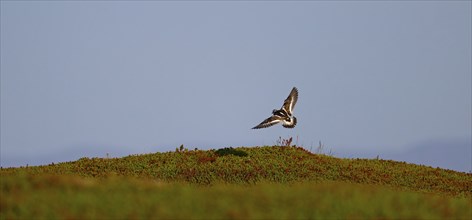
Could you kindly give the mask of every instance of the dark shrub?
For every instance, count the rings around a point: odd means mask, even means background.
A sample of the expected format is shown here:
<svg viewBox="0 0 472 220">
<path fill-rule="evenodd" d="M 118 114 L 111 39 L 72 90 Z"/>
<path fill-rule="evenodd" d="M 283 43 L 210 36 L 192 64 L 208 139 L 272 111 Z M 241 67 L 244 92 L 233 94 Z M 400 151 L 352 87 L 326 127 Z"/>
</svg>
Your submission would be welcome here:
<svg viewBox="0 0 472 220">
<path fill-rule="evenodd" d="M 247 153 L 241 150 L 238 150 L 231 147 L 227 148 L 218 149 L 217 151 L 214 152 L 219 156 L 232 155 L 233 155 L 241 157 L 244 157 L 248 155 Z"/>
</svg>

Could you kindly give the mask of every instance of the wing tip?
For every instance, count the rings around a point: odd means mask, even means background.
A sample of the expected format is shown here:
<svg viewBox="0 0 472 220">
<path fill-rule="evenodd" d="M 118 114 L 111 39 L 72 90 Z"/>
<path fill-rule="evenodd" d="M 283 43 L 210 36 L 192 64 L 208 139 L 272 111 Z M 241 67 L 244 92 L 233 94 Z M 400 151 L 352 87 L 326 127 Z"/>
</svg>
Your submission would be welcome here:
<svg viewBox="0 0 472 220">
<path fill-rule="evenodd" d="M 272 125 L 267 125 L 263 124 L 265 125 L 259 124 L 261 125 L 258 125 L 250 129 L 260 129 L 269 127 Z"/>
</svg>

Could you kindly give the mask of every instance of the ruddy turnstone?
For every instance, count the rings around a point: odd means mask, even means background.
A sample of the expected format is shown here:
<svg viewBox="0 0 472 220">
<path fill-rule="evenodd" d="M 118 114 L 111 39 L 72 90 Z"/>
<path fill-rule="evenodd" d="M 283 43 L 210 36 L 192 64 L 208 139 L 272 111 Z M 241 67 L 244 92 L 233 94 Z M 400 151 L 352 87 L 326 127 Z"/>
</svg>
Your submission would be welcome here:
<svg viewBox="0 0 472 220">
<path fill-rule="evenodd" d="M 294 86 L 289 95 L 284 102 L 283 106 L 279 109 L 274 109 L 272 112 L 272 116 L 266 119 L 258 125 L 252 128 L 252 129 L 256 129 L 265 128 L 272 126 L 280 122 L 283 122 L 282 126 L 286 128 L 293 128 L 295 127 L 297 123 L 297 118 L 292 115 L 293 111 L 294 108 L 298 98 L 298 91 L 296 87 L 295 88 Z"/>
</svg>

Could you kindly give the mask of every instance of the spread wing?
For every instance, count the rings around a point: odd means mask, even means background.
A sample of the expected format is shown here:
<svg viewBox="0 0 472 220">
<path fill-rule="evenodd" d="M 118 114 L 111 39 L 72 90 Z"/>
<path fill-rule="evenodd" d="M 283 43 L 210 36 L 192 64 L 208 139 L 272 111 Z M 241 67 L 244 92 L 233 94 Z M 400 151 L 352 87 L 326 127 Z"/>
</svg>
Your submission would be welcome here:
<svg viewBox="0 0 472 220">
<path fill-rule="evenodd" d="M 282 117 L 275 115 L 272 116 L 266 119 L 258 125 L 252 128 L 252 129 L 256 129 L 265 128 L 272 126 L 282 121 L 283 119 Z"/>
<path fill-rule="evenodd" d="M 282 107 L 289 115 L 292 115 L 293 110 L 297 102 L 298 98 L 298 91 L 296 87 L 295 88 L 294 86 L 289 95 L 284 102 L 284 103 Z"/>
</svg>

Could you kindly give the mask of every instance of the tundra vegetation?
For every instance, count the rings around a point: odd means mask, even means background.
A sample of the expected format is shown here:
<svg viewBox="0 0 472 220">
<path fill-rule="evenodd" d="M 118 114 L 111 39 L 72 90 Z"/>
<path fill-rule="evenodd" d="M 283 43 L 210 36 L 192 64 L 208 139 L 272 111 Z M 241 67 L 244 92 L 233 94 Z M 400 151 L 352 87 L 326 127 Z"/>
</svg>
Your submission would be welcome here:
<svg viewBox="0 0 472 220">
<path fill-rule="evenodd" d="M 291 144 L 291 140 L 283 140 L 283 146 L 242 147 L 213 150 L 189 150 L 182 146 L 172 152 L 132 155 L 120 158 L 82 158 L 75 161 L 39 166 L 31 166 L 15 168 L 1 168 L 0 219 L 306 219 L 351 218 L 374 219 L 472 219 L 472 174 L 382 159 L 343 159 L 319 153 L 314 153 Z"/>
</svg>

